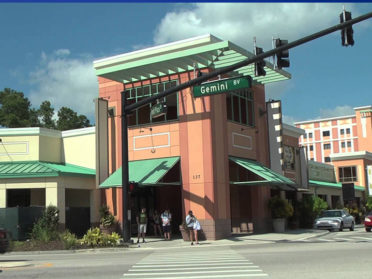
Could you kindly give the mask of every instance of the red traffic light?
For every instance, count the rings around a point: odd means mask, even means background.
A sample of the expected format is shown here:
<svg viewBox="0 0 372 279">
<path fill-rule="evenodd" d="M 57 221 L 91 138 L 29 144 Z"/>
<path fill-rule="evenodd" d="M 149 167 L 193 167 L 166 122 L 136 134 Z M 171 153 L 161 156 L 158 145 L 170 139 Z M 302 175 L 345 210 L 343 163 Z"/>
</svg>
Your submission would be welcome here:
<svg viewBox="0 0 372 279">
<path fill-rule="evenodd" d="M 138 188 L 138 183 L 134 182 L 129 182 L 128 188 L 128 192 L 131 193 L 135 192 Z"/>
</svg>

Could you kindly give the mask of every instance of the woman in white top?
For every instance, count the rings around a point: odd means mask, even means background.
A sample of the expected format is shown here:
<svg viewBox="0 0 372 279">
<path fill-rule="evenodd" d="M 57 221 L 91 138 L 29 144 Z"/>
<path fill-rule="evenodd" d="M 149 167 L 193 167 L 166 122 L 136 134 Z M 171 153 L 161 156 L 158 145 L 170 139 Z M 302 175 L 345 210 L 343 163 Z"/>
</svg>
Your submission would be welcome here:
<svg viewBox="0 0 372 279">
<path fill-rule="evenodd" d="M 193 246 L 193 236 L 194 236 L 196 244 L 199 244 L 198 239 L 198 230 L 200 230 L 201 229 L 200 224 L 195 216 L 194 216 L 192 211 L 190 210 L 188 213 L 187 217 L 186 215 L 186 224 L 190 233 L 191 246 L 192 244 Z"/>
</svg>

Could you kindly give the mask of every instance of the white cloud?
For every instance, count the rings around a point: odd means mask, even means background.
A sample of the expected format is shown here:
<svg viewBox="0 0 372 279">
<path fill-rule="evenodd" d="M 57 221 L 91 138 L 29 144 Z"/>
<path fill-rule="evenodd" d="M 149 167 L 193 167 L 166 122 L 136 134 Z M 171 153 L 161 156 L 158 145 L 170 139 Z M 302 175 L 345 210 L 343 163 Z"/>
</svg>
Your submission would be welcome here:
<svg viewBox="0 0 372 279">
<path fill-rule="evenodd" d="M 302 121 L 302 120 L 299 119 L 292 116 L 288 116 L 283 114 L 282 122 L 286 124 L 294 126 L 294 123 Z"/>
<path fill-rule="evenodd" d="M 344 106 L 338 106 L 334 108 L 328 109 L 320 109 L 320 118 L 327 118 L 334 117 L 345 116 L 354 115 L 355 113 L 354 109 L 350 106 L 346 105 Z"/>
<path fill-rule="evenodd" d="M 66 49 L 55 50 L 51 56 L 43 52 L 41 55 L 41 59 L 40 63 L 34 71 L 30 75 L 30 81 L 34 86 L 30 93 L 29 98 L 34 107 L 38 107 L 44 100 L 50 100 L 52 107 L 57 111 L 63 106 L 71 108 L 79 114 L 84 114 L 94 123 L 94 106 L 93 99 L 98 97 L 98 81 L 93 68 L 92 59 L 86 57 L 78 59 L 69 57 L 70 51 Z"/>
<path fill-rule="evenodd" d="M 187 10 L 179 8 L 176 10 L 165 15 L 155 32 L 154 38 L 155 44 L 160 44 L 210 33 L 222 39 L 231 41 L 249 49 L 253 49 L 253 37 L 257 37 L 257 44 L 264 47 L 264 49 L 272 49 L 271 42 L 272 36 L 290 40 L 291 41 L 320 30 L 339 23 L 338 15 L 341 11 L 342 7 L 339 3 L 198 3 L 189 6 Z M 348 4 L 346 9 L 355 11 L 354 4 Z"/>
</svg>

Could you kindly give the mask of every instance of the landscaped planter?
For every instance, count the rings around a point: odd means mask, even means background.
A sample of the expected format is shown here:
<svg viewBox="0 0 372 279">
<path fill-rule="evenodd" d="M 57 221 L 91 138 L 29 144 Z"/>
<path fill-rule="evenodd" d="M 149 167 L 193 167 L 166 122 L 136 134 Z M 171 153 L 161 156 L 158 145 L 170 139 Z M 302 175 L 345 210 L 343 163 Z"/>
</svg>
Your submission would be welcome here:
<svg viewBox="0 0 372 279">
<path fill-rule="evenodd" d="M 275 218 L 277 219 L 273 219 L 273 226 L 274 232 L 279 233 L 284 233 L 285 231 L 285 227 L 286 219 L 284 218 Z"/>
<path fill-rule="evenodd" d="M 179 231 L 180 230 L 183 240 L 186 241 L 190 241 L 190 239 L 189 230 L 185 229 L 184 228 L 181 224 L 179 227 Z"/>
</svg>

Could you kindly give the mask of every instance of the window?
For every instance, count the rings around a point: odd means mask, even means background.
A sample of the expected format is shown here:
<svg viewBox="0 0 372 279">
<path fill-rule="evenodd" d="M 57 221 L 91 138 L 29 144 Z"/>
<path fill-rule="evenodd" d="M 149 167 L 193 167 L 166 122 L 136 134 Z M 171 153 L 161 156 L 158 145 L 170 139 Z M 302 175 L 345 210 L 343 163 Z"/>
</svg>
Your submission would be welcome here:
<svg viewBox="0 0 372 279">
<path fill-rule="evenodd" d="M 330 135 L 330 131 L 323 131 L 323 137 L 329 137 Z"/>
<path fill-rule="evenodd" d="M 340 132 L 341 135 L 344 135 L 345 131 L 344 129 L 341 129 Z"/>
<path fill-rule="evenodd" d="M 338 168 L 339 172 L 339 181 L 342 182 L 352 182 L 357 181 L 357 177 L 356 166 L 353 166 L 349 167 L 340 167 Z"/>
<path fill-rule="evenodd" d="M 347 141 L 347 147 L 351 147 L 351 141 Z"/>
<path fill-rule="evenodd" d="M 165 102 L 167 106 L 167 112 L 165 115 L 155 118 L 151 118 L 150 113 L 152 106 L 156 104 L 156 100 L 151 104 L 146 105 L 140 108 L 135 110 L 132 114 L 128 116 L 128 126 L 141 125 L 151 123 L 161 122 L 178 119 L 178 94 L 175 93 L 163 98 L 161 101 Z M 129 89 L 126 97 L 127 99 L 127 105 L 130 104 L 135 103 L 143 99 L 157 94 L 162 92 L 167 89 L 174 87 L 178 84 L 177 80 L 153 84 Z"/>
<path fill-rule="evenodd" d="M 324 162 L 331 162 L 331 161 L 330 157 L 324 157 Z"/>
<path fill-rule="evenodd" d="M 341 142 L 341 148 L 345 148 L 345 142 Z"/>
<path fill-rule="evenodd" d="M 347 128 L 346 130 L 346 134 L 350 134 L 350 128 Z"/>
<path fill-rule="evenodd" d="M 311 131 L 309 134 L 309 138 L 312 138 L 313 137 L 313 133 Z"/>
<path fill-rule="evenodd" d="M 307 139 L 307 134 L 306 133 L 303 135 L 304 139 Z"/>
<path fill-rule="evenodd" d="M 331 144 L 329 143 L 325 144 L 323 146 L 324 149 L 331 149 Z"/>
<path fill-rule="evenodd" d="M 313 151 L 314 147 L 313 149 L 313 145 L 310 145 L 310 151 Z"/>
<path fill-rule="evenodd" d="M 246 89 L 234 91 L 226 95 L 227 115 L 227 119 L 241 124 L 250 126 L 254 126 L 254 106 L 253 95 L 252 91 Z"/>
</svg>

